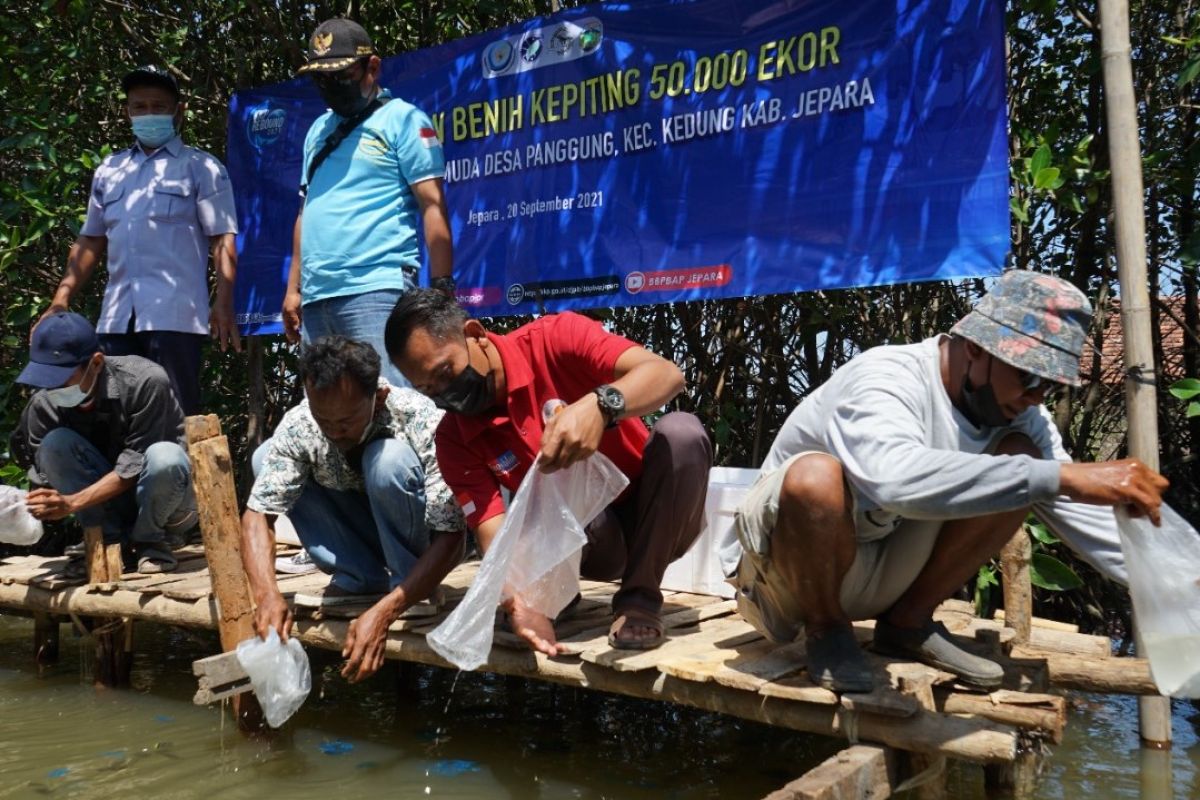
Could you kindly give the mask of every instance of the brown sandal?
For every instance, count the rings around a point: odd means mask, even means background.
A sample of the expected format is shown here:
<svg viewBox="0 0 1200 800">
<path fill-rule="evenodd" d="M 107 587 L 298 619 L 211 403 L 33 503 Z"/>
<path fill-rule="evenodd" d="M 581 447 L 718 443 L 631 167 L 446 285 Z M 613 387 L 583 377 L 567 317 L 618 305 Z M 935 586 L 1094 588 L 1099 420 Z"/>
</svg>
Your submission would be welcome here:
<svg viewBox="0 0 1200 800">
<path fill-rule="evenodd" d="M 620 613 L 614 620 L 609 630 L 608 643 L 612 648 L 627 650 L 648 650 L 657 648 L 665 642 L 664 627 L 658 614 L 653 613 L 634 608 L 630 608 Z M 642 639 L 621 637 L 620 633 L 625 630 L 627 626 L 652 628 L 655 632 L 653 636 Z"/>
</svg>

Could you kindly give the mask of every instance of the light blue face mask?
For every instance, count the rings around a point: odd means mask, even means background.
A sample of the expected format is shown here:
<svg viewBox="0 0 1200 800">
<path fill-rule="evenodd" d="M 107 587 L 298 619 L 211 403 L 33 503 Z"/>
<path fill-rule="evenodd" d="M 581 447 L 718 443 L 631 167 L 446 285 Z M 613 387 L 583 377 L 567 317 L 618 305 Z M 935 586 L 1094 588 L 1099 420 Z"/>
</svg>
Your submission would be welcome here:
<svg viewBox="0 0 1200 800">
<path fill-rule="evenodd" d="M 99 369 L 94 374 L 92 369 L 93 365 L 89 363 L 79 383 L 69 386 L 51 389 L 46 392 L 46 397 L 52 405 L 63 410 L 75 408 L 88 402 L 92 397 L 99 383 Z M 92 376 L 90 387 L 85 392 L 82 387 L 88 379 Z"/>
<path fill-rule="evenodd" d="M 175 137 L 175 130 L 174 115 L 166 114 L 151 114 L 132 117 L 132 127 L 134 135 L 144 146 L 154 149 L 162 146 Z"/>
</svg>

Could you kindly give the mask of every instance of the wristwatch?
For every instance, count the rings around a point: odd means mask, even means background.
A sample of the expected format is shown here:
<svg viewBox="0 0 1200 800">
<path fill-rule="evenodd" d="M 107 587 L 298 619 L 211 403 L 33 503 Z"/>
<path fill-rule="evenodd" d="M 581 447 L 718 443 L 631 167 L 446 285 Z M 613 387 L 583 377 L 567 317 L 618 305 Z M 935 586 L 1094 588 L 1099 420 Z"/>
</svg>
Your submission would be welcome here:
<svg viewBox="0 0 1200 800">
<path fill-rule="evenodd" d="M 430 288 L 440 291 L 452 299 L 455 298 L 456 283 L 452 276 L 443 276 L 432 279 L 430 283 Z"/>
<path fill-rule="evenodd" d="M 597 386 L 593 391 L 597 395 L 599 408 L 606 421 L 606 429 L 614 428 L 624 414 L 626 409 L 624 396 L 620 390 L 608 384 Z"/>
</svg>

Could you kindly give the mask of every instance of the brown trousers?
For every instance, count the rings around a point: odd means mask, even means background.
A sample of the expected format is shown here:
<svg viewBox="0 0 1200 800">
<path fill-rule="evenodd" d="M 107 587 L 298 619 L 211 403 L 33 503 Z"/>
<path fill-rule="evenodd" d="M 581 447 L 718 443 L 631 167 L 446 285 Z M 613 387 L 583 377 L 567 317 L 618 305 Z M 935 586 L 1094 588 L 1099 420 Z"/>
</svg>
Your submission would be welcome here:
<svg viewBox="0 0 1200 800">
<path fill-rule="evenodd" d="M 698 418 L 690 413 L 672 412 L 661 417 L 654 426 L 644 448 L 642 473 L 618 502 L 611 505 L 586 527 L 588 541 L 582 552 L 581 573 L 584 578 L 609 581 L 620 579 L 621 586 L 612 600 L 615 615 L 631 608 L 658 614 L 664 600 L 659 586 L 669 563 L 684 555 L 701 532 L 712 453 L 711 443 Z"/>
</svg>

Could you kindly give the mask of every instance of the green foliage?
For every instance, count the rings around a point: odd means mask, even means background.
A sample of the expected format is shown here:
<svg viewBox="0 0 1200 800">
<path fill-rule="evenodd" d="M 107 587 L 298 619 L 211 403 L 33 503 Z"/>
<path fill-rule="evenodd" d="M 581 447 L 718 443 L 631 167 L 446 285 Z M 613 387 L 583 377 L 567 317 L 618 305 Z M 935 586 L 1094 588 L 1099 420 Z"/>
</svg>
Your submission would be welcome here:
<svg viewBox="0 0 1200 800">
<path fill-rule="evenodd" d="M 1051 592 L 1064 592 L 1080 588 L 1083 584 L 1082 578 L 1069 566 L 1050 552 L 1061 541 L 1051 533 L 1044 524 L 1031 515 L 1024 524 L 1023 529 L 1030 538 L 1032 554 L 1030 568 L 1030 580 L 1033 586 Z M 1000 585 L 1000 566 L 993 560 L 981 566 L 975 578 L 974 599 L 977 613 L 981 616 L 989 616 L 992 608 L 992 589 Z"/>
<path fill-rule="evenodd" d="M 1200 403 L 1192 399 L 1200 395 L 1200 380 L 1193 378 L 1186 378 L 1176 382 L 1169 387 L 1170 394 L 1180 400 L 1189 401 L 1186 410 L 1186 416 L 1190 418 L 1200 416 Z"/>
<path fill-rule="evenodd" d="M 1079 588 L 1082 584 L 1082 579 L 1069 567 L 1058 559 L 1045 553 L 1033 553 L 1030 570 L 1031 583 L 1036 587 L 1050 591 L 1064 591 Z"/>
</svg>

